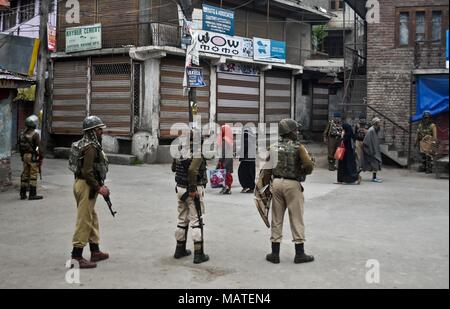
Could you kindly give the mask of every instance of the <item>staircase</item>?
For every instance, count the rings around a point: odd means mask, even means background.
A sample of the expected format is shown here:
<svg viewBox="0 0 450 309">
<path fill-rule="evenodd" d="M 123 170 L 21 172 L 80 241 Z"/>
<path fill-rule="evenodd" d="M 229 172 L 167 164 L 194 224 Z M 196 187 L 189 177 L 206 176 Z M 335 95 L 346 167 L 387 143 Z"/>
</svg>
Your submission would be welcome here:
<svg viewBox="0 0 450 309">
<path fill-rule="evenodd" d="M 395 145 L 387 143 L 384 139 L 380 139 L 380 149 L 381 153 L 403 167 L 407 167 L 408 165 L 408 158 L 404 151 L 399 151 L 397 150 Z"/>
<path fill-rule="evenodd" d="M 398 124 L 390 118 L 369 105 L 366 107 L 371 110 L 376 116 L 380 118 L 382 122 L 382 126 L 380 140 L 380 149 L 381 153 L 399 165 L 403 167 L 408 167 L 409 163 L 409 155 L 411 152 L 411 136 L 410 131 Z"/>
</svg>

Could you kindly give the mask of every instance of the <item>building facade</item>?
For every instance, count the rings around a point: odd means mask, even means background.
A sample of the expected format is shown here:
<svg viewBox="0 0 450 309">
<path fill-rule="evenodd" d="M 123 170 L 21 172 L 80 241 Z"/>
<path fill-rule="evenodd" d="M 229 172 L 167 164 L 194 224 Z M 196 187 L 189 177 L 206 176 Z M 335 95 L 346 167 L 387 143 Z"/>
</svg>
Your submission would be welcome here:
<svg viewBox="0 0 450 309">
<path fill-rule="evenodd" d="M 384 148 L 384 154 L 403 166 L 408 166 L 408 157 L 411 164 L 416 152 L 413 145 L 417 124 L 411 120 L 416 119 L 417 108 L 421 103 L 416 95 L 418 91 L 417 85 L 421 79 L 432 76 L 446 80 L 448 85 L 448 68 L 446 68 L 446 31 L 448 31 L 448 1 L 434 0 L 407 1 L 403 0 L 379 0 L 380 14 L 380 23 L 367 23 L 367 109 L 370 117 L 379 117 L 383 120 L 384 132 L 383 140 L 388 147 Z M 435 116 L 438 123 L 440 139 L 448 144 L 448 86 L 446 92 L 446 111 Z M 362 18 L 366 15 L 365 1 L 349 0 L 345 1 L 354 8 Z M 438 84 L 430 84 L 431 89 Z"/>
</svg>

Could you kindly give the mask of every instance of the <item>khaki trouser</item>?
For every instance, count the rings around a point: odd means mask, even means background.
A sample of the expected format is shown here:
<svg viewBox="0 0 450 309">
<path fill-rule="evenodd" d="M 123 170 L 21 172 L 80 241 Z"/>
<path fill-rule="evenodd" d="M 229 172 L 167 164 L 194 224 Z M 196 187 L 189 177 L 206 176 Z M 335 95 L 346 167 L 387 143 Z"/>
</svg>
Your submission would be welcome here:
<svg viewBox="0 0 450 309">
<path fill-rule="evenodd" d="M 294 244 L 300 244 L 305 242 L 303 215 L 304 211 L 304 196 L 301 187 L 301 185 L 298 181 L 285 179 L 280 179 L 276 178 L 273 182 L 272 193 L 273 194 L 272 205 L 271 242 L 280 243 L 282 239 L 283 233 L 282 234 L 284 217 L 286 209 L 288 209 L 291 230 Z"/>
<path fill-rule="evenodd" d="M 23 157 L 23 171 L 21 177 L 21 185 L 22 187 L 26 187 L 30 186 L 35 187 L 37 186 L 37 180 L 39 172 L 39 168 L 38 163 L 32 161 L 32 154 L 30 153 L 26 153 Z"/>
<path fill-rule="evenodd" d="M 337 149 L 340 144 L 340 138 L 338 137 L 330 137 L 332 136 L 328 137 L 328 158 L 329 162 L 335 162 L 335 160 L 334 156 Z"/>
<path fill-rule="evenodd" d="M 194 243 L 203 241 L 200 226 L 198 214 L 196 209 L 195 204 L 193 199 L 189 197 L 185 202 L 181 200 L 182 196 L 186 191 L 186 189 L 177 186 L 178 212 L 178 220 L 177 229 L 175 233 L 175 237 L 177 241 L 186 241 L 187 230 L 190 225 L 192 232 L 192 238 Z M 197 186 L 197 191 L 200 197 L 202 217 L 205 212 L 204 195 L 204 188 L 201 186 Z"/>
<path fill-rule="evenodd" d="M 73 237 L 73 247 L 83 248 L 88 243 L 99 244 L 99 227 L 98 218 L 94 208 L 96 203 L 97 195 L 92 199 L 89 199 L 90 186 L 82 179 L 76 179 L 74 186 L 74 194 L 77 205 L 77 218 L 75 231 Z"/>
</svg>

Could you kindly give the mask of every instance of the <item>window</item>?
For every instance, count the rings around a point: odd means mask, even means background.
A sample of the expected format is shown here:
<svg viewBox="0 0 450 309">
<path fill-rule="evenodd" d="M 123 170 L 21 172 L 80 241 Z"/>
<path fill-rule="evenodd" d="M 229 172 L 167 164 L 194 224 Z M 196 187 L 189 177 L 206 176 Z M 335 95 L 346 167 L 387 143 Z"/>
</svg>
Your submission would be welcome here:
<svg viewBox="0 0 450 309">
<path fill-rule="evenodd" d="M 425 29 L 426 25 L 425 18 L 425 12 L 416 12 L 416 42 L 420 42 L 425 41 L 426 35 Z"/>
<path fill-rule="evenodd" d="M 334 32 L 330 32 L 327 38 L 325 38 L 324 42 L 325 52 L 328 53 L 329 57 L 332 58 L 343 58 L 344 54 L 344 43 L 343 36 L 342 32 L 338 31 L 332 31 Z"/>
<path fill-rule="evenodd" d="M 396 44 L 399 47 L 413 47 L 415 43 L 432 42 L 440 42 L 444 41 L 443 35 L 448 27 L 448 7 L 440 6 L 432 6 L 430 7 L 419 7 L 397 8 L 397 14 L 396 31 L 397 35 Z"/>
<path fill-rule="evenodd" d="M 330 10 L 342 10 L 344 8 L 344 4 L 343 0 L 330 0 Z"/>
<path fill-rule="evenodd" d="M 440 41 L 442 37 L 442 12 L 440 11 L 433 11 L 432 16 L 432 41 Z"/>
<path fill-rule="evenodd" d="M 405 12 L 401 13 L 400 14 L 400 45 L 408 45 L 409 43 L 409 13 Z"/>
</svg>

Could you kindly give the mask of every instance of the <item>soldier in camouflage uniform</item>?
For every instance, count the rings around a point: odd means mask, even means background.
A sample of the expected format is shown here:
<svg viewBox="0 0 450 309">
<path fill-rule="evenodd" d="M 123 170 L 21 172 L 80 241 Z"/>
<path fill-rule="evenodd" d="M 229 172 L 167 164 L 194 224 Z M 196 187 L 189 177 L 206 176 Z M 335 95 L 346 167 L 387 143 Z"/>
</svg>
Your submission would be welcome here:
<svg viewBox="0 0 450 309">
<path fill-rule="evenodd" d="M 338 112 L 334 113 L 334 118 L 329 121 L 323 134 L 324 141 L 328 146 L 328 155 L 329 171 L 336 171 L 336 164 L 334 156 L 337 148 L 341 142 L 342 128 L 341 113 Z"/>
<path fill-rule="evenodd" d="M 271 146 L 269 161 L 263 170 L 261 174 L 257 188 L 261 188 L 272 180 L 272 213 L 271 232 L 272 252 L 265 257 L 270 262 L 276 264 L 280 262 L 279 254 L 282 237 L 283 221 L 286 210 L 288 210 L 292 235 L 296 253 L 294 261 L 295 264 L 314 261 L 314 257 L 305 254 L 304 249 L 305 236 L 303 219 L 304 207 L 304 202 L 303 187 L 301 182 L 305 180 L 306 176 L 312 173 L 314 164 L 306 149 L 298 140 L 298 123 L 291 119 L 284 119 L 279 124 L 280 139 L 278 145 Z"/>
<path fill-rule="evenodd" d="M 19 148 L 23 164 L 23 171 L 21 177 L 21 183 L 20 196 L 22 200 L 27 199 L 27 191 L 29 188 L 29 200 L 39 200 L 44 197 L 37 195 L 37 179 L 40 172 L 40 166 L 42 165 L 43 157 L 43 153 L 40 144 L 40 137 L 38 132 L 36 130 L 37 128 L 38 116 L 32 115 L 25 120 L 26 129 L 20 134 L 19 141 Z"/>
<path fill-rule="evenodd" d="M 422 116 L 423 118 L 418 127 L 417 132 L 416 140 L 415 142 L 416 146 L 420 146 L 420 142 L 422 142 L 426 136 L 431 137 L 435 141 L 437 141 L 437 129 L 436 125 L 432 121 L 431 111 L 424 111 Z M 422 158 L 422 170 L 428 174 L 432 173 L 433 167 L 433 154 L 425 152 L 421 147 L 420 151 Z"/>
<path fill-rule="evenodd" d="M 354 129 L 355 135 L 355 149 L 357 160 L 357 168 L 359 173 L 362 169 L 363 165 L 363 153 L 364 155 L 363 142 L 365 137 L 367 133 L 370 128 L 370 126 L 367 122 L 366 118 L 364 114 L 359 115 L 359 120 Z"/>
</svg>

